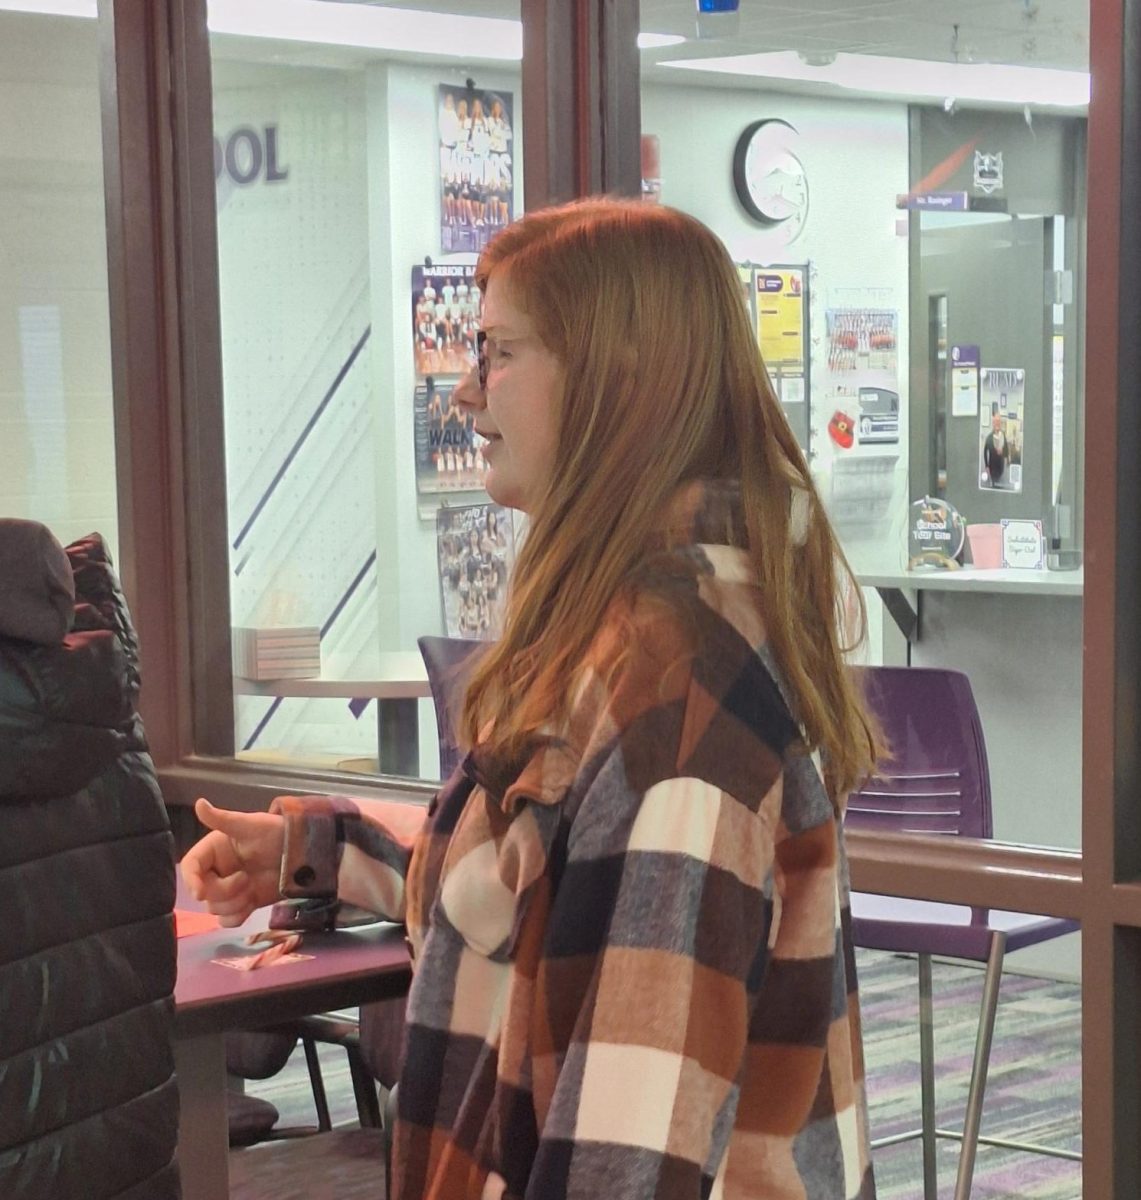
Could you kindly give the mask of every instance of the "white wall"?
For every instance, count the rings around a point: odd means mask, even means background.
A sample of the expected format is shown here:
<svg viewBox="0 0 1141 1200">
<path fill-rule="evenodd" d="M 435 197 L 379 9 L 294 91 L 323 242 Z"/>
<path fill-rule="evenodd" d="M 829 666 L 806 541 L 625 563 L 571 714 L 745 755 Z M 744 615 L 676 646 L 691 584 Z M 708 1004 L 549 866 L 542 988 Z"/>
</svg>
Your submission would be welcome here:
<svg viewBox="0 0 1141 1200">
<path fill-rule="evenodd" d="M 894 200 L 908 188 L 908 128 L 905 104 L 820 98 L 750 90 L 650 85 L 642 90 L 642 129 L 660 138 L 663 201 L 700 218 L 721 237 L 736 260 L 764 263 L 810 263 L 810 305 L 813 474 L 826 501 L 830 497 L 833 458 L 897 453 L 889 515 L 862 528 L 845 526 L 840 532 L 856 569 L 895 569 L 902 565 L 904 515 L 907 506 L 908 244 Z M 836 450 L 825 429 L 833 411 L 825 335 L 825 311 L 830 308 L 871 307 L 898 311 L 898 377 L 901 419 L 899 445 Z M 733 153 L 738 137 L 749 123 L 765 117 L 785 119 L 797 130 L 795 150 L 807 173 L 810 198 L 808 219 L 797 240 L 788 245 L 782 227 L 765 231 L 747 216 L 735 198 L 732 180 Z"/>
<path fill-rule="evenodd" d="M 377 501 L 378 526 L 396 531 L 395 553 L 383 567 L 377 596 L 383 649 L 414 649 L 417 635 L 443 632 L 437 574 L 434 508 L 421 506 L 416 487 L 413 418 L 414 367 L 411 334 L 410 270 L 428 255 L 436 263 L 476 261 L 473 255 L 440 255 L 437 134 L 437 86 L 443 82 L 462 82 L 463 74 L 430 67 L 385 64 L 370 68 L 368 83 L 370 196 L 390 198 L 388 203 L 373 203 L 370 213 L 370 243 L 372 258 L 374 328 L 389 331 L 389 344 L 379 343 L 373 354 L 379 461 Z M 514 213 L 523 211 L 521 84 L 518 74 L 502 71 L 480 71 L 476 77 L 477 86 L 514 94 Z"/>
<path fill-rule="evenodd" d="M 219 185 L 219 247 L 231 544 L 257 513 L 232 558 L 232 609 L 234 624 L 324 624 L 371 556 L 376 558 L 322 643 L 326 676 L 369 678 L 382 650 L 414 649 L 417 635 L 443 632 L 436 566 L 434 509 L 418 504 L 414 456 L 410 270 L 415 263 L 450 260 L 439 254 L 437 85 L 465 79 L 454 67 L 378 64 L 362 70 L 340 71 L 220 62 L 215 64 L 215 129 L 223 141 L 234 128 L 276 126 L 279 164 L 289 178 L 235 187 L 225 176 Z M 289 701 L 277 707 L 253 748 L 349 757 L 376 754 L 375 707 L 354 719 L 346 701 Z M 262 698 L 238 697 L 238 746 L 245 746 L 272 705 Z M 515 93 L 515 152 L 521 149 L 519 77 L 508 73 L 479 73 L 477 84 Z M 422 770 L 436 772 L 434 716 L 427 701 L 421 703 Z M 314 425 L 325 395 L 367 329 L 368 339 Z M 522 203 L 522 178 L 516 158 L 516 212 Z"/>
<path fill-rule="evenodd" d="M 97 46 L 94 22 L 0 14 L 0 145 L 0 516 L 42 520 L 64 543 L 98 529 L 116 554 L 117 522 Z"/>
</svg>

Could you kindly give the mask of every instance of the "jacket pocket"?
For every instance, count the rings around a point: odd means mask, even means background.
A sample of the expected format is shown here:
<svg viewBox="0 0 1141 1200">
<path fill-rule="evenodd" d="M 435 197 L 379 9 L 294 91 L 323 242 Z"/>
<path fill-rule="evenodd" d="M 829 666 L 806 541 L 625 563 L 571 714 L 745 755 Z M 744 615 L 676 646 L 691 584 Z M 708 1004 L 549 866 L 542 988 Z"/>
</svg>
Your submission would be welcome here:
<svg viewBox="0 0 1141 1200">
<path fill-rule="evenodd" d="M 532 898 L 547 880 L 550 852 L 559 823 L 561 806 L 525 803 L 510 815 L 481 787 L 474 792 L 453 835 L 445 857 L 434 915 L 437 924 L 443 923 L 455 930 L 470 948 L 491 959 L 505 961 L 513 958 Z"/>
</svg>

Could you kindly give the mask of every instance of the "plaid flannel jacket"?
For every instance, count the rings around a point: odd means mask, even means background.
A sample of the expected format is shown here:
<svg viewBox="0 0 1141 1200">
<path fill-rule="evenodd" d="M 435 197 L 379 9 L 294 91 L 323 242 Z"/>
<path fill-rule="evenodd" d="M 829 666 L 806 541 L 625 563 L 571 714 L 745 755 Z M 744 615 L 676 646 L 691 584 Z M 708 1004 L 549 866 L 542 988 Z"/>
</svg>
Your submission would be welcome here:
<svg viewBox="0 0 1141 1200">
<path fill-rule="evenodd" d="M 410 857 L 363 801 L 280 800 L 288 826 L 283 880 L 305 865 L 314 875 L 308 893 L 338 887 L 342 898 L 406 919 L 415 965 L 399 1094 L 394 1200 L 692 1200 L 872 1200 L 859 1020 L 841 831 L 814 760 L 806 753 L 769 655 L 749 560 L 733 543 L 741 526 L 734 488 L 709 484 L 685 488 L 667 515 L 665 548 L 648 562 L 595 641 L 567 728 L 543 743 L 520 769 L 497 771 L 475 751 L 438 796 Z"/>
</svg>

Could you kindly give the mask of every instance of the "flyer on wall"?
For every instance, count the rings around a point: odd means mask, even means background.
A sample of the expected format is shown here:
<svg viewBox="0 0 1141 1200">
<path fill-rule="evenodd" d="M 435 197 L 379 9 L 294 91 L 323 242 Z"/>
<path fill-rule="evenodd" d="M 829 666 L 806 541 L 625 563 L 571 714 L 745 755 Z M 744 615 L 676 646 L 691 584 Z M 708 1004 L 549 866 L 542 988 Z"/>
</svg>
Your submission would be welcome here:
<svg viewBox="0 0 1141 1200">
<path fill-rule="evenodd" d="M 808 374 L 808 265 L 788 266 L 774 265 L 755 268 L 752 273 L 753 311 L 754 329 L 764 362 L 778 397 L 800 446 L 808 454 L 810 446 L 810 425 Z"/>
<path fill-rule="evenodd" d="M 443 381 L 430 377 L 417 383 L 414 394 L 414 435 L 417 490 L 420 495 L 482 490 L 486 467 L 481 447 L 486 443 L 474 430 L 472 414 L 463 412 L 453 400 L 455 381 Z"/>
<path fill-rule="evenodd" d="M 979 485 L 981 490 L 998 490 L 1013 493 L 1022 492 L 1022 449 L 1025 385 L 1025 370 L 1018 368 L 981 368 L 980 374 L 979 435 Z"/>
<path fill-rule="evenodd" d="M 845 452 L 857 446 L 897 445 L 900 440 L 901 414 L 898 378 L 898 314 L 895 310 L 864 308 L 834 308 L 826 311 L 826 376 L 825 409 L 828 415 L 827 433 L 834 447 Z"/>
<path fill-rule="evenodd" d="M 486 90 L 442 83 L 438 89 L 438 124 L 441 224 L 441 249 L 443 253 L 479 252 L 499 228 L 511 222 L 513 215 L 513 96 L 511 92 Z"/>
<path fill-rule="evenodd" d="M 476 333 L 479 327 L 480 291 L 474 280 L 475 263 L 459 264 L 416 265 L 411 270 L 411 307 L 415 370 L 417 377 L 466 374 L 476 361 Z"/>
<path fill-rule="evenodd" d="M 437 512 L 437 553 L 442 613 L 446 636 L 494 640 L 502 634 L 508 581 L 514 560 L 514 532 L 511 509 L 491 503 L 441 508 Z"/>
<path fill-rule="evenodd" d="M 805 367 L 806 323 L 806 271 L 804 267 L 757 268 L 755 272 L 756 316 L 757 336 L 764 362 L 771 374 L 790 374 L 803 376 Z"/>
</svg>

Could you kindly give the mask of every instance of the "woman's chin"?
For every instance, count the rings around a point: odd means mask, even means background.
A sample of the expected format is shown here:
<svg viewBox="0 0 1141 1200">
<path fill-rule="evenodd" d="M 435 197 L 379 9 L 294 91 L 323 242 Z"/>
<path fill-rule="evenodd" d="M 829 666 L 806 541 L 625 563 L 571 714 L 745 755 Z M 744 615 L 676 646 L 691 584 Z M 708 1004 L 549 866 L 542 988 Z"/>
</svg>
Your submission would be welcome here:
<svg viewBox="0 0 1141 1200">
<path fill-rule="evenodd" d="M 511 485 L 510 481 L 504 479 L 497 474 L 495 467 L 490 465 L 483 479 L 483 486 L 491 500 L 495 503 L 504 507 L 524 511 L 528 510 L 519 489 Z"/>
</svg>

